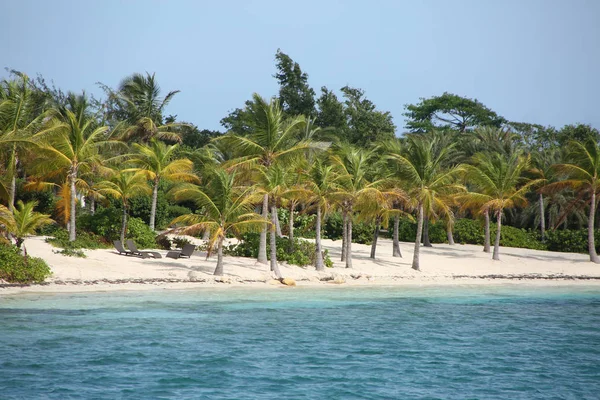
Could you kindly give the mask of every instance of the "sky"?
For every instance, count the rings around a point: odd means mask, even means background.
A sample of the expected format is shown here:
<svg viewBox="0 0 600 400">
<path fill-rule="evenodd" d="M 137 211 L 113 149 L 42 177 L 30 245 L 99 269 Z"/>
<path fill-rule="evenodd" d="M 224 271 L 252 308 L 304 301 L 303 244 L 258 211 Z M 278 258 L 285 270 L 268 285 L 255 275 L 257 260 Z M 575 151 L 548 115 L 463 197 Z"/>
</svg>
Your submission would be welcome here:
<svg viewBox="0 0 600 400">
<path fill-rule="evenodd" d="M 337 91 L 345 85 L 361 88 L 381 111 L 391 111 L 399 133 L 404 131 L 404 105 L 447 92 L 476 99 L 509 120 L 561 127 L 573 123 L 588 123 L 600 129 L 600 0 L 424 0 L 418 1 L 388 0 L 308 0 L 291 2 L 266 0 L 212 1 L 188 0 L 155 1 L 79 0 L 0 0 L 0 69 L 0 79 L 9 76 L 4 67 L 19 70 L 33 76 L 40 74 L 63 90 L 82 91 L 101 96 L 97 81 L 115 88 L 123 78 L 135 72 L 154 72 L 164 94 L 171 90 L 180 90 L 166 110 L 180 120 L 194 123 L 201 129 L 223 129 L 218 122 L 230 111 L 241 106 L 255 91 L 266 98 L 277 94 L 274 57 L 278 48 L 294 59 L 309 76 L 309 84 L 318 92 L 322 85 Z"/>
</svg>

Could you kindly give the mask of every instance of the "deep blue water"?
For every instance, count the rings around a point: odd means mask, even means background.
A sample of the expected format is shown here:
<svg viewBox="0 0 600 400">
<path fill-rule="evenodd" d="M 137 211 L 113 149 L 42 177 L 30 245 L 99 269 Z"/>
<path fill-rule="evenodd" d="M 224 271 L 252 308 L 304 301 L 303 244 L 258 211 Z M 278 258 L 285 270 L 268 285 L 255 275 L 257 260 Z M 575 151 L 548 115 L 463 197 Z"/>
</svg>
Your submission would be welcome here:
<svg viewBox="0 0 600 400">
<path fill-rule="evenodd" d="M 592 287 L 454 287 L 356 288 L 338 287 L 310 289 L 288 288 L 261 291 L 244 289 L 201 289 L 185 291 L 25 295 L 0 298 L 0 399 L 119 399 L 197 398 L 218 399 L 600 399 L 600 289 Z"/>
</svg>

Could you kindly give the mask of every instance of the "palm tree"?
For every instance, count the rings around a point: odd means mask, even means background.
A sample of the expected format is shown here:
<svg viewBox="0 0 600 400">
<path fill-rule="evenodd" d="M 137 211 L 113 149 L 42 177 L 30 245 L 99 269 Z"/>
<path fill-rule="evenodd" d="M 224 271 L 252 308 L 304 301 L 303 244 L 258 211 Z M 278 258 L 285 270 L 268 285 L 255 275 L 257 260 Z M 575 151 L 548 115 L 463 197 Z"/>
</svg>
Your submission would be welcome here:
<svg viewBox="0 0 600 400">
<path fill-rule="evenodd" d="M 228 148 L 237 150 L 239 156 L 231 160 L 225 164 L 227 168 L 241 169 L 246 171 L 261 168 L 268 170 L 276 161 L 290 159 L 312 147 L 310 141 L 298 141 L 296 137 L 297 131 L 303 127 L 305 119 L 301 116 L 285 119 L 278 100 L 274 99 L 267 101 L 255 93 L 252 101 L 248 103 L 247 108 L 248 121 L 246 123 L 250 129 L 248 136 L 239 136 L 229 133 L 213 140 L 221 142 Z M 267 225 L 265 224 L 260 235 L 258 262 L 267 263 L 266 243 L 267 235 Z M 264 219 L 268 220 L 269 197 L 265 191 L 262 203 L 262 215 Z"/>
<path fill-rule="evenodd" d="M 54 222 L 48 215 L 33 211 L 38 203 L 35 201 L 24 203 L 19 200 L 12 216 L 4 206 L 0 206 L 0 221 L 5 227 L 8 232 L 14 236 L 17 248 L 20 248 L 23 243 L 26 236 L 34 234 L 37 229 L 43 226 Z M 25 246 L 23 246 L 24 255 L 27 256 L 27 252 Z"/>
<path fill-rule="evenodd" d="M 552 165 L 558 164 L 559 154 L 558 149 L 554 148 L 546 149 L 546 150 L 533 153 L 532 157 L 533 167 L 530 172 L 538 179 L 542 182 L 546 184 L 550 183 L 554 179 Z M 544 199 L 543 186 L 537 191 L 538 197 L 538 208 L 539 212 L 537 219 L 539 222 L 542 243 L 545 241 L 546 217 Z"/>
<path fill-rule="evenodd" d="M 179 146 L 176 144 L 170 146 L 153 138 L 148 144 L 133 144 L 134 153 L 130 162 L 137 167 L 132 170 L 143 172 L 152 183 L 153 189 L 149 224 L 151 229 L 155 229 L 156 206 L 157 202 L 159 184 L 162 180 L 171 181 L 198 182 L 198 177 L 193 174 L 193 163 L 189 160 L 184 158 L 178 159 L 174 159 Z"/>
<path fill-rule="evenodd" d="M 194 201 L 204 212 L 200 214 L 189 214 L 178 217 L 171 224 L 176 225 L 182 224 L 187 226 L 180 231 L 185 234 L 194 234 L 200 231 L 210 231 L 211 235 L 208 244 L 207 259 L 217 247 L 217 265 L 213 275 L 223 276 L 223 242 L 229 233 L 239 236 L 243 232 L 260 230 L 265 221 L 259 214 L 252 212 L 252 208 L 254 199 L 252 195 L 254 188 L 239 186 L 237 176 L 235 172 L 230 173 L 221 168 L 216 168 L 211 172 L 209 180 L 203 187 L 187 184 L 174 188 L 172 193 L 175 201 Z"/>
<path fill-rule="evenodd" d="M 109 96 L 109 109 L 108 113 L 112 119 L 120 121 L 119 128 L 122 140 L 138 139 L 145 143 L 149 142 L 153 138 L 172 141 L 181 142 L 181 137 L 174 129 L 182 125 L 171 121 L 165 121 L 164 110 L 178 90 L 169 92 L 164 98 L 160 98 L 160 88 L 155 78 L 155 74 L 143 74 L 135 73 L 125 78 L 120 84 L 116 92 L 103 85 Z"/>
<path fill-rule="evenodd" d="M 478 153 L 472 158 L 473 164 L 464 166 L 470 183 L 474 186 L 476 191 L 471 192 L 464 196 L 465 201 L 479 204 L 482 211 L 488 211 L 495 214 L 497 221 L 497 227 L 493 255 L 493 260 L 499 260 L 499 250 L 501 230 L 501 222 L 504 209 L 523 206 L 527 203 L 525 196 L 532 185 L 539 184 L 539 180 L 528 180 L 521 175 L 529 166 L 531 158 L 522 156 L 515 152 L 510 155 L 498 153 Z"/>
<path fill-rule="evenodd" d="M 451 212 L 448 205 L 444 200 L 450 194 L 458 192 L 464 189 L 461 185 L 457 184 L 455 178 L 462 169 L 457 166 L 444 168 L 455 147 L 452 142 L 441 146 L 439 136 L 410 135 L 406 140 L 406 145 L 403 154 L 393 153 L 387 156 L 390 161 L 394 163 L 399 178 L 403 180 L 406 184 L 409 198 L 414 199 L 417 216 L 417 231 L 413 256 L 412 268 L 420 271 L 419 255 L 421 238 L 423 231 L 423 223 L 425 214 L 434 215 L 439 212 L 449 215 Z"/>
<path fill-rule="evenodd" d="M 566 158 L 570 163 L 558 164 L 554 166 L 555 171 L 567 178 L 565 180 L 548 185 L 550 189 L 559 189 L 567 187 L 573 188 L 577 194 L 588 199 L 589 203 L 588 230 L 588 246 L 590 261 L 596 263 L 600 263 L 600 259 L 597 254 L 595 247 L 594 226 L 596 210 L 596 197 L 600 187 L 600 148 L 599 143 L 589 140 L 583 143 L 574 141 L 569 143 Z"/>
<path fill-rule="evenodd" d="M 129 171 L 117 171 L 111 180 L 103 181 L 98 184 L 98 192 L 103 195 L 112 197 L 121 200 L 123 212 L 122 217 L 122 222 L 120 238 L 123 243 L 127 228 L 127 221 L 129 204 L 129 200 L 136 196 L 150 194 L 151 190 L 149 187 L 144 173 Z"/>
<path fill-rule="evenodd" d="M 2 141 L 8 151 L 8 163 L 5 172 L 9 187 L 5 188 L 3 183 L 1 190 L 8 193 L 8 207 L 13 212 L 16 193 L 16 183 L 17 169 L 19 165 L 19 155 L 27 141 L 39 128 L 45 116 L 43 105 L 35 95 L 26 74 L 17 73 L 17 79 L 9 81 L 5 80 L 0 83 L 0 131 Z"/>
<path fill-rule="evenodd" d="M 85 95 L 79 96 L 78 106 L 60 109 L 57 117 L 49 122 L 49 127 L 45 130 L 34 135 L 33 139 L 41 146 L 40 153 L 40 160 L 36 167 L 38 172 L 55 175 L 62 171 L 66 176 L 66 180 L 69 186 L 70 194 L 70 211 L 69 240 L 73 242 L 76 238 L 76 207 L 77 192 L 76 188 L 80 173 L 87 173 L 94 167 L 99 168 L 102 163 L 102 150 L 110 146 L 126 146 L 121 142 L 107 139 L 106 134 L 108 127 L 104 126 L 98 126 L 97 121 L 89 111 L 89 105 Z"/>
</svg>

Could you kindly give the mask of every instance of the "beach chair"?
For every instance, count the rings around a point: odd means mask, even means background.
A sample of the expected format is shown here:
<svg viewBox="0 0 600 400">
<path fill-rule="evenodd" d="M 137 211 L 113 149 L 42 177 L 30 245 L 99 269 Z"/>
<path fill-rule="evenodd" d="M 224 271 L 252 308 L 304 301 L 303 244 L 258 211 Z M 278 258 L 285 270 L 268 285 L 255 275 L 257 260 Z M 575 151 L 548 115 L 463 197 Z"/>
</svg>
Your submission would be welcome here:
<svg viewBox="0 0 600 400">
<path fill-rule="evenodd" d="M 115 248 L 121 256 L 121 254 L 123 254 L 127 256 L 128 255 L 133 255 L 133 252 L 125 249 L 123 246 L 121 241 L 117 240 L 116 239 L 113 243 Z"/>
<path fill-rule="evenodd" d="M 127 246 L 131 251 L 133 255 L 141 256 L 143 258 L 150 258 L 148 257 L 157 258 L 162 258 L 162 256 L 160 253 L 151 251 L 140 251 L 135 244 L 133 240 L 129 239 L 126 242 Z"/>
<path fill-rule="evenodd" d="M 169 251 L 166 255 L 166 257 L 176 259 L 183 257 L 186 257 L 191 258 L 191 256 L 195 250 L 196 246 L 193 244 L 185 244 L 182 249 L 182 250 L 173 251 Z"/>
</svg>

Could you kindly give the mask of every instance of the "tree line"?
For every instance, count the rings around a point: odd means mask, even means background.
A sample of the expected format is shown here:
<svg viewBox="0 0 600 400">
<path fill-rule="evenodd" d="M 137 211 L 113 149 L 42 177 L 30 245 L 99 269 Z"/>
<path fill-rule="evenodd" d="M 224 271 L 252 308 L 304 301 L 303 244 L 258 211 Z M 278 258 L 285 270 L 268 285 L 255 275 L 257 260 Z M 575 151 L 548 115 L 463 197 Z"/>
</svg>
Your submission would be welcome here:
<svg viewBox="0 0 600 400">
<path fill-rule="evenodd" d="M 125 239 L 132 202 L 141 197 L 150 197 L 149 226 L 154 231 L 160 196 L 188 208 L 170 222 L 170 227 L 184 233 L 203 234 L 208 241 L 209 254 L 217 253 L 216 275 L 223 275 L 223 239 L 249 232 L 260 233 L 258 261 L 267 264 L 276 276 L 281 278 L 277 262 L 276 239 L 281 230 L 278 209 L 288 208 L 290 247 L 294 242 L 294 215 L 300 212 L 315 215 L 315 269 L 323 271 L 322 222 L 333 212 L 340 213 L 343 221 L 342 261 L 352 269 L 353 223 L 369 221 L 375 228 L 373 258 L 379 229 L 391 224 L 394 256 L 401 257 L 398 235 L 399 220 L 406 217 L 417 222 L 412 268 L 420 270 L 420 245 L 429 246 L 429 223 L 440 220 L 445 224 L 449 244 L 453 244 L 453 227 L 457 217 L 482 219 L 485 235 L 484 250 L 499 260 L 502 223 L 538 230 L 543 242 L 547 229 L 578 228 L 587 223 L 589 259 L 598 264 L 594 236 L 600 163 L 599 132 L 587 124 L 570 125 L 560 128 L 508 121 L 478 101 L 448 93 L 405 106 L 406 131 L 400 136 L 389 112 L 379 110 L 361 89 L 346 86 L 340 89 L 341 101 L 334 91 L 322 86 L 319 97 L 308 83 L 308 76 L 289 56 L 278 50 L 275 56 L 279 94 L 269 99 L 256 94 L 221 120 L 225 132 L 203 130 L 166 113 L 166 108 L 178 90 L 163 94 L 153 73 L 128 75 L 115 89 L 101 84 L 105 96 L 100 100 L 82 93 L 64 93 L 38 76 L 35 80 L 16 70 L 0 83 L 0 133 L 1 159 L 0 198 L 0 223 L 6 239 L 19 241 L 49 219 L 50 215 L 33 211 L 38 203 L 20 201 L 44 192 L 53 193 L 53 218 L 68 229 L 70 241 L 77 239 L 78 213 L 94 214 L 97 207 L 121 207 L 121 240 Z"/>
</svg>

